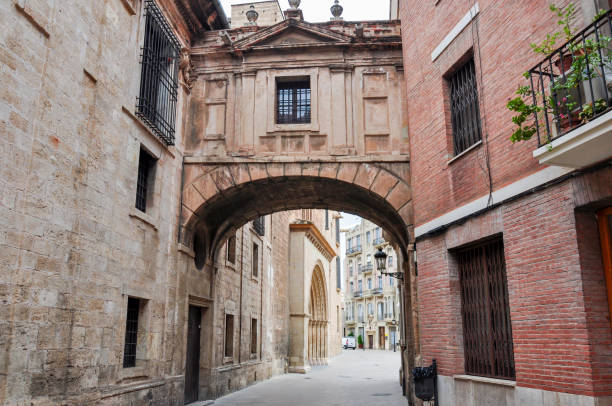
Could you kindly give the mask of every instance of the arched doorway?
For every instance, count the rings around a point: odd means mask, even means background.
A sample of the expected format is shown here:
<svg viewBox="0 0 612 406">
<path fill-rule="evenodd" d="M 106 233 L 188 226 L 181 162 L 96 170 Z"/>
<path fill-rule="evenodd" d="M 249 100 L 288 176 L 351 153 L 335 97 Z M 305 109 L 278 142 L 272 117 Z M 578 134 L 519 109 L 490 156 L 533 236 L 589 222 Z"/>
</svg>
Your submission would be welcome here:
<svg viewBox="0 0 612 406">
<path fill-rule="evenodd" d="M 310 316 L 308 330 L 308 353 L 310 365 L 323 365 L 327 364 L 328 354 L 328 319 L 327 298 L 325 282 L 325 278 L 320 267 L 317 265 L 313 271 L 310 291 L 309 308 Z"/>
</svg>

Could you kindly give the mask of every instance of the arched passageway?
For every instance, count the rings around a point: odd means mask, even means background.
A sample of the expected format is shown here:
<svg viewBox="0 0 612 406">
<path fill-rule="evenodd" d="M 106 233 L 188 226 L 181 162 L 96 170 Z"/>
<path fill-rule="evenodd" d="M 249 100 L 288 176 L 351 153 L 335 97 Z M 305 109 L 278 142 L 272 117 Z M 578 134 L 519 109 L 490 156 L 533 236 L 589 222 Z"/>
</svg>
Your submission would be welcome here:
<svg viewBox="0 0 612 406">
<path fill-rule="evenodd" d="M 349 162 L 287 162 L 261 163 L 254 160 L 242 160 L 207 163 L 191 157 L 184 165 L 182 205 L 179 240 L 181 246 L 193 251 L 202 271 L 189 274 L 187 284 L 202 285 L 202 291 L 210 291 L 209 297 L 214 298 L 217 267 L 223 257 L 225 242 L 245 224 L 272 213 L 301 209 L 324 209 L 352 213 L 378 224 L 385 232 L 385 238 L 396 248 L 399 270 L 410 276 L 410 248 L 413 238 L 411 192 L 409 184 L 409 165 L 408 161 L 388 162 L 355 161 Z M 300 282 L 304 288 L 304 301 L 307 307 L 298 312 L 291 312 L 291 325 L 300 323 L 304 338 L 302 355 L 288 362 L 289 370 L 308 371 L 308 365 L 326 364 L 331 343 L 327 341 L 327 325 L 329 318 L 325 293 L 328 288 L 323 268 L 313 267 L 311 276 Z M 400 306 L 406 318 L 402 323 L 402 363 L 404 372 L 412 369 L 416 349 L 413 328 L 410 277 L 407 277 L 399 293 L 403 300 Z M 229 296 L 220 306 L 242 308 L 241 304 Z M 207 277 L 209 282 L 201 283 Z"/>
</svg>

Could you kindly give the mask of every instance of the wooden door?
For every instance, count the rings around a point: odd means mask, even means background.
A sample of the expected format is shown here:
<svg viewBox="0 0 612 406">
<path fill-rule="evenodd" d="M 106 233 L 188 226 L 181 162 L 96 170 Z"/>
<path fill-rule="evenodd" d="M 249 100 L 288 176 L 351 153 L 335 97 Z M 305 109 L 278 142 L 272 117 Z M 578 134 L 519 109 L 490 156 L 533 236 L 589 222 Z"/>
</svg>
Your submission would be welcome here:
<svg viewBox="0 0 612 406">
<path fill-rule="evenodd" d="M 200 307 L 193 306 L 189 306 L 187 342 L 185 380 L 185 404 L 197 401 L 199 396 L 199 381 L 200 359 L 200 346 L 202 311 Z"/>
<path fill-rule="evenodd" d="M 605 276 L 607 291 L 609 310 L 610 318 L 612 324 L 612 207 L 602 210 L 598 214 L 598 219 L 600 234 L 600 239 Z"/>
<path fill-rule="evenodd" d="M 379 327 L 379 349 L 383 350 L 386 348 L 385 344 L 385 327 Z"/>
<path fill-rule="evenodd" d="M 369 349 L 373 349 L 374 335 L 368 335 L 368 347 Z"/>
</svg>

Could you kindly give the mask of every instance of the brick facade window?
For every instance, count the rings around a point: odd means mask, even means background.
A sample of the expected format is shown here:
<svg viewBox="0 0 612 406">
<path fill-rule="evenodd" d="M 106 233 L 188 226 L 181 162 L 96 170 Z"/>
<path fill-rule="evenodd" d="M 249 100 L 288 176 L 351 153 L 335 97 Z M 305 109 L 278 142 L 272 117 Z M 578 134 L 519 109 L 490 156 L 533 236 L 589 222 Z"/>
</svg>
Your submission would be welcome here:
<svg viewBox="0 0 612 406">
<path fill-rule="evenodd" d="M 463 324 L 465 363 L 465 370 L 467 374 L 505 379 L 515 379 L 515 374 L 512 333 L 508 295 L 503 242 L 499 239 L 457 252 L 458 267 L 461 292 L 461 309 Z"/>
<path fill-rule="evenodd" d="M 154 133 L 167 145 L 174 145 L 175 134 L 176 107 L 178 91 L 178 68 L 181 45 L 154 0 L 146 0 L 146 19 L 144 39 L 141 58 L 141 71 L 140 92 L 137 100 L 136 115 L 145 122 Z"/>
<path fill-rule="evenodd" d="M 136 367 L 136 357 L 137 347 L 138 331 L 140 307 L 140 299 L 129 297 L 127 306 L 126 325 L 124 346 L 123 367 L 127 368 Z"/>
<path fill-rule="evenodd" d="M 253 221 L 253 226 L 258 235 L 263 236 L 265 235 L 265 217 L 260 217 Z"/>
<path fill-rule="evenodd" d="M 142 212 L 146 212 L 147 206 L 147 200 L 150 200 L 149 196 L 152 189 L 153 189 L 154 171 L 156 160 L 148 152 L 141 148 L 140 150 L 138 171 L 136 193 L 136 200 L 135 207 Z"/>
<path fill-rule="evenodd" d="M 469 58 L 471 59 L 449 77 L 450 87 L 450 105 L 454 146 L 454 152 L 456 156 L 466 150 L 481 140 L 481 128 L 477 84 L 475 72 L 475 67 L 473 58 Z"/>
<path fill-rule="evenodd" d="M 277 124 L 307 124 L 311 122 L 311 95 L 310 78 L 293 78 L 288 81 L 281 81 L 277 80 L 276 120 Z"/>
</svg>

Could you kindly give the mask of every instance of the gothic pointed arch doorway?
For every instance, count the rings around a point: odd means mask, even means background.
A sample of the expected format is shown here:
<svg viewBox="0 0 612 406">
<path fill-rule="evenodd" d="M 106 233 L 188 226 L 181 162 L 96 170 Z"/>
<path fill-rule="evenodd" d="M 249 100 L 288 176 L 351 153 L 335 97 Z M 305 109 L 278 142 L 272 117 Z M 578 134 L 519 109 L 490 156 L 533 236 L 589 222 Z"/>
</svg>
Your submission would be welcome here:
<svg viewBox="0 0 612 406">
<path fill-rule="evenodd" d="M 328 322 L 327 293 L 324 274 L 320 267 L 316 266 L 313 271 L 310 291 L 309 306 L 309 312 L 310 316 L 308 328 L 308 357 L 310 365 L 326 365 L 328 357 Z"/>
</svg>

